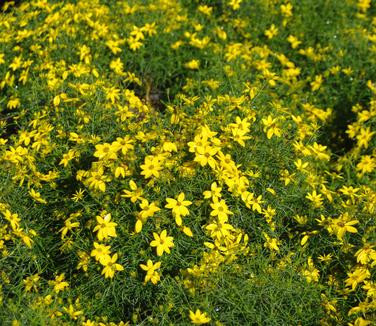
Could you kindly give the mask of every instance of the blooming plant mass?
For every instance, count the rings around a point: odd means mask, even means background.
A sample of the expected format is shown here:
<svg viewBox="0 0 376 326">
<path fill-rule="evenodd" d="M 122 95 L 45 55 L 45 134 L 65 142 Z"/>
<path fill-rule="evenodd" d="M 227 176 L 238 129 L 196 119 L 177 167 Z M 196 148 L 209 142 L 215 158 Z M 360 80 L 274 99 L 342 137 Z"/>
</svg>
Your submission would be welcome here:
<svg viewBox="0 0 376 326">
<path fill-rule="evenodd" d="M 219 1 L 199 0 L 40 0 L 32 1 L 0 1 L 0 325 L 78 325 L 87 326 L 138 325 L 332 325 L 361 326 L 376 325 L 376 1 L 372 0 L 223 0 Z"/>
</svg>

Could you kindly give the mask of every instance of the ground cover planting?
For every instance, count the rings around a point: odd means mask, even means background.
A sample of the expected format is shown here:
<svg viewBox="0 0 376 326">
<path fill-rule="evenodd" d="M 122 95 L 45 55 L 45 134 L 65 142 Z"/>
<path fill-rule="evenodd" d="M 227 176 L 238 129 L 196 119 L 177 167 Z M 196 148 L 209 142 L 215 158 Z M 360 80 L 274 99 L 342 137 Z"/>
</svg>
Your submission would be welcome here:
<svg viewBox="0 0 376 326">
<path fill-rule="evenodd" d="M 376 321 L 376 2 L 371 0 L 221 0 L 217 1 L 181 0 L 86 0 L 66 1 L 40 0 L 36 1 L 1 1 L 0 14 L 0 325 L 8 325 L 244 325 L 374 325 Z"/>
</svg>

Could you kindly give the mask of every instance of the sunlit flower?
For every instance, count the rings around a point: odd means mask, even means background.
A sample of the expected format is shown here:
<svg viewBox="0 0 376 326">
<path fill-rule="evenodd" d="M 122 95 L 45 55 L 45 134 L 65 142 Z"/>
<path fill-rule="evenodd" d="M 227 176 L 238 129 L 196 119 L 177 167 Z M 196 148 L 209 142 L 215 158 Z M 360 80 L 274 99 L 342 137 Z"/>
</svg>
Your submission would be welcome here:
<svg viewBox="0 0 376 326">
<path fill-rule="evenodd" d="M 158 256 L 163 256 L 161 255 L 165 252 L 169 254 L 170 252 L 170 248 L 174 247 L 173 238 L 172 236 L 167 236 L 167 231 L 163 230 L 159 236 L 157 233 L 153 232 L 154 240 L 150 242 L 150 246 L 152 247 L 156 247 L 156 252 Z"/>
</svg>

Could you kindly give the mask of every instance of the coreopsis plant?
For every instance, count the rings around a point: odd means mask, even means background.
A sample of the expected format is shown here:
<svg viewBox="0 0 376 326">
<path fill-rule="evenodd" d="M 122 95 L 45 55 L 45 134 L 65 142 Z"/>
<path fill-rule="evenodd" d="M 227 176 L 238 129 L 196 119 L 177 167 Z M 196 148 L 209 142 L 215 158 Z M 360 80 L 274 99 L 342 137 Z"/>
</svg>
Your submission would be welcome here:
<svg viewBox="0 0 376 326">
<path fill-rule="evenodd" d="M 375 319 L 376 227 L 374 218 L 376 211 L 376 37 L 375 2 L 368 0 L 338 1 L 246 1 L 236 0 L 216 1 L 154 0 L 112 1 L 86 0 L 66 1 L 43 0 L 37 1 L 6 1 L 0 5 L 0 325 L 151 325 L 174 324 L 347 325 L 372 325 Z"/>
</svg>

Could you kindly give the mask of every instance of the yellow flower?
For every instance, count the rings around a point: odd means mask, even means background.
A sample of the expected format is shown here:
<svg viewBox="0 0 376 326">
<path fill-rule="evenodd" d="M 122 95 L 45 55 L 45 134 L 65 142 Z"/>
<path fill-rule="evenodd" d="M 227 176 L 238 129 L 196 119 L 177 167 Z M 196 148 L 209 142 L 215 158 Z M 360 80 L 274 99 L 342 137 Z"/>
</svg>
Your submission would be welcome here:
<svg viewBox="0 0 376 326">
<path fill-rule="evenodd" d="M 71 160 L 75 158 L 77 154 L 76 153 L 74 150 L 69 150 L 67 153 L 63 154 L 63 157 L 59 163 L 59 165 L 63 165 L 65 168 Z"/>
<path fill-rule="evenodd" d="M 308 193 L 306 196 L 306 198 L 312 202 L 315 208 L 318 208 L 322 206 L 323 199 L 321 194 L 317 194 L 316 190 L 315 190 L 311 192 L 313 193 Z"/>
<path fill-rule="evenodd" d="M 139 40 L 143 40 L 145 38 L 143 33 L 143 29 L 138 27 L 134 25 L 132 28 L 133 29 L 130 33 L 131 36 L 135 38 L 134 39 L 138 41 Z"/>
<path fill-rule="evenodd" d="M 115 178 L 121 178 L 119 177 L 125 178 L 127 176 L 131 175 L 131 174 L 127 165 L 123 164 L 121 165 L 116 167 L 114 173 Z"/>
<path fill-rule="evenodd" d="M 232 215 L 233 213 L 229 210 L 227 205 L 225 201 L 223 200 L 218 200 L 217 198 L 213 198 L 213 202 L 210 205 L 213 210 L 211 211 L 210 216 L 216 216 L 220 219 L 222 219 L 225 221 L 227 221 L 228 215 Z"/>
<path fill-rule="evenodd" d="M 229 6 L 234 10 L 238 10 L 240 7 L 240 3 L 241 5 L 242 0 L 229 0 L 228 3 Z"/>
<path fill-rule="evenodd" d="M 100 244 L 96 242 L 94 242 L 94 249 L 92 250 L 90 255 L 95 258 L 95 260 L 100 262 L 100 264 L 105 265 L 106 265 L 109 260 L 111 259 L 110 254 L 110 246 L 107 246 L 103 244 Z"/>
<path fill-rule="evenodd" d="M 139 214 L 142 219 L 147 219 L 145 218 L 151 217 L 157 212 L 161 209 L 153 202 L 149 204 L 148 200 L 144 199 L 143 199 L 140 205 L 140 207 L 142 210 Z"/>
<path fill-rule="evenodd" d="M 116 74 L 122 76 L 124 75 L 123 67 L 123 63 L 122 63 L 120 58 L 118 58 L 116 59 L 111 61 L 110 64 L 110 69 L 112 69 L 115 73 Z"/>
<path fill-rule="evenodd" d="M 200 61 L 198 60 L 192 60 L 188 62 L 184 64 L 184 66 L 189 69 L 194 70 L 195 70 L 199 69 L 200 63 Z"/>
<path fill-rule="evenodd" d="M 154 22 L 152 23 L 147 23 L 141 28 L 143 32 L 144 32 L 148 34 L 148 36 L 152 36 L 156 34 L 157 34 L 156 25 L 156 23 Z"/>
<path fill-rule="evenodd" d="M 174 247 L 173 238 L 174 237 L 168 236 L 167 235 L 167 231 L 163 230 L 159 236 L 157 233 L 153 232 L 154 239 L 150 244 L 151 247 L 156 247 L 156 252 L 158 256 L 162 256 L 163 252 L 170 253 L 170 248 Z"/>
<path fill-rule="evenodd" d="M 118 256 L 118 255 L 116 252 L 106 263 L 104 266 L 105 266 L 102 271 L 102 274 L 104 274 L 105 278 L 113 278 L 116 271 L 120 271 L 124 270 L 123 266 L 119 264 L 116 263 Z"/>
<path fill-rule="evenodd" d="M 115 151 L 121 151 L 123 155 L 126 155 L 128 151 L 133 149 L 134 148 L 133 141 L 129 136 L 126 136 L 122 138 L 121 137 L 117 137 L 116 141 L 114 141 L 111 145 L 112 149 L 113 147 Z"/>
<path fill-rule="evenodd" d="M 68 232 L 69 231 L 70 231 L 74 228 L 76 228 L 80 226 L 80 223 L 76 221 L 77 222 L 72 222 L 73 217 L 69 218 L 65 221 L 64 227 L 59 230 L 62 234 L 61 236 L 63 240 L 64 238 Z"/>
<path fill-rule="evenodd" d="M 190 310 L 189 312 L 189 316 L 192 324 L 199 325 L 206 324 L 210 322 L 211 320 L 206 314 L 205 312 L 201 312 L 200 309 L 198 309 L 194 312 Z"/>
<path fill-rule="evenodd" d="M 83 313 L 83 311 L 75 310 L 72 304 L 70 304 L 68 308 L 64 307 L 63 308 L 64 311 L 69 315 L 71 319 L 76 320 L 78 316 L 82 315 Z"/>
<path fill-rule="evenodd" d="M 245 196 L 245 200 L 244 201 L 246 205 L 246 207 L 251 208 L 252 208 L 253 211 L 258 211 L 256 212 L 262 213 L 262 209 L 261 204 L 265 202 L 262 199 L 262 195 L 257 196 L 257 199 L 254 194 L 254 193 L 246 191 L 244 192 L 243 192 L 242 196 Z"/>
<path fill-rule="evenodd" d="M 112 160 L 116 160 L 117 158 L 116 149 L 110 144 L 106 143 L 104 144 L 99 144 L 95 146 L 96 150 L 94 154 L 95 157 L 105 160 L 106 159 Z"/>
<path fill-rule="evenodd" d="M 266 119 L 262 119 L 262 121 L 264 125 L 265 126 L 263 130 L 267 133 L 267 138 L 270 139 L 271 139 L 273 135 L 276 135 L 277 137 L 281 137 L 281 132 L 278 126 L 277 125 L 277 118 L 274 118 L 274 120 L 270 114 Z"/>
<path fill-rule="evenodd" d="M 320 272 L 314 265 L 313 261 L 311 257 L 308 257 L 307 268 L 303 270 L 302 271 L 303 277 L 304 275 L 308 283 L 312 282 L 318 282 L 319 280 Z"/>
<path fill-rule="evenodd" d="M 153 202 L 149 204 L 148 200 L 144 199 L 142 199 L 142 201 L 140 205 L 141 210 L 138 214 L 137 220 L 135 226 L 135 232 L 137 233 L 141 232 L 143 225 L 146 222 L 147 218 L 154 216 L 154 214 L 160 210 L 160 208 L 156 206 L 157 205 Z"/>
<path fill-rule="evenodd" d="M 279 252 L 280 248 L 279 249 L 279 245 L 281 245 L 281 241 L 276 238 L 269 237 L 264 231 L 263 233 L 264 238 L 265 236 L 266 242 L 264 243 L 264 247 L 274 251 Z"/>
<path fill-rule="evenodd" d="M 103 192 L 107 191 L 106 190 L 106 181 L 109 181 L 109 179 L 105 174 L 104 176 L 104 172 L 103 168 L 101 168 L 96 171 L 92 171 L 90 172 L 90 176 L 86 181 L 88 184 L 89 188 L 93 188 L 95 190 L 99 190 Z"/>
<path fill-rule="evenodd" d="M 41 194 L 33 189 L 32 188 L 29 192 L 30 196 L 36 201 L 40 203 L 45 204 L 47 203 L 47 201 L 41 197 Z"/>
<path fill-rule="evenodd" d="M 233 238 L 230 231 L 235 231 L 234 227 L 230 224 L 226 223 L 226 219 L 220 218 L 218 218 L 218 220 L 206 226 L 205 229 L 209 231 L 211 237 L 216 239 L 221 240 L 222 238 L 229 239 Z"/>
<path fill-rule="evenodd" d="M 40 276 L 37 274 L 32 275 L 27 277 L 23 281 L 25 287 L 25 291 L 28 292 L 34 289 L 36 291 L 37 291 L 37 287 L 40 279 Z"/>
<path fill-rule="evenodd" d="M 208 16 L 212 16 L 211 15 L 213 8 L 209 6 L 205 5 L 201 5 L 197 7 L 198 11 Z"/>
<path fill-rule="evenodd" d="M 7 108 L 10 109 L 14 109 L 20 106 L 21 103 L 19 98 L 12 98 L 8 101 L 7 106 Z"/>
<path fill-rule="evenodd" d="M 365 147 L 363 148 L 368 148 L 368 144 L 372 137 L 375 133 L 373 130 L 371 133 L 370 127 L 365 127 L 367 128 L 362 128 L 360 129 L 360 133 L 356 136 L 357 142 L 357 146 L 360 148 Z"/>
<path fill-rule="evenodd" d="M 69 283 L 65 281 L 64 280 L 65 276 L 64 273 L 57 276 L 56 275 L 55 280 L 49 281 L 49 284 L 53 286 L 56 293 L 58 293 L 63 290 L 70 285 L 69 284 Z"/>
<path fill-rule="evenodd" d="M 358 9 L 364 13 L 370 8 L 371 4 L 371 0 L 359 0 L 357 4 Z"/>
<path fill-rule="evenodd" d="M 90 255 L 83 251 L 78 251 L 78 257 L 80 258 L 78 263 L 77 266 L 77 270 L 81 269 L 86 272 L 87 272 L 90 260 Z"/>
<path fill-rule="evenodd" d="M 339 190 L 339 192 L 343 193 L 344 195 L 349 196 L 352 202 L 355 202 L 355 198 L 360 196 L 356 193 L 361 189 L 359 188 L 355 188 L 352 186 L 347 186 L 343 185 Z"/>
<path fill-rule="evenodd" d="M 143 43 L 138 40 L 134 37 L 129 37 L 127 40 L 129 46 L 132 51 L 135 51 L 140 48 L 143 44 Z"/>
<path fill-rule="evenodd" d="M 177 148 L 176 144 L 172 142 L 167 141 L 165 142 L 164 142 L 162 147 L 165 152 L 177 152 Z"/>
<path fill-rule="evenodd" d="M 298 40 L 298 38 L 292 35 L 290 35 L 287 39 L 287 40 L 291 45 L 292 48 L 295 49 L 299 46 L 302 42 Z"/>
<path fill-rule="evenodd" d="M 109 237 L 115 237 L 117 236 L 115 228 L 116 225 L 117 227 L 117 223 L 113 222 L 111 222 L 111 214 L 109 213 L 104 216 L 105 217 L 99 216 L 97 216 L 96 219 L 98 224 L 94 228 L 93 232 L 94 232 L 98 231 L 97 236 L 100 241 Z M 105 214 L 105 212 L 101 214 Z"/>
<path fill-rule="evenodd" d="M 278 34 L 278 28 L 273 24 L 272 24 L 269 29 L 265 31 L 265 37 L 266 35 L 268 39 L 271 39 Z"/>
<path fill-rule="evenodd" d="M 357 165 L 356 168 L 358 172 L 362 175 L 366 173 L 371 173 L 376 167 L 376 159 L 369 155 L 365 155 L 363 156 L 362 156 L 360 161 Z"/>
<path fill-rule="evenodd" d="M 309 164 L 308 162 L 303 162 L 300 158 L 295 161 L 294 160 L 294 165 L 295 165 L 298 171 L 307 172 L 306 168 L 307 168 Z"/>
<path fill-rule="evenodd" d="M 131 190 L 132 191 L 127 190 L 123 190 L 124 194 L 120 197 L 130 198 L 131 202 L 134 203 L 138 200 L 143 200 L 142 194 L 143 196 L 143 192 L 142 188 L 138 188 L 137 184 L 132 180 L 130 180 L 129 182 L 129 186 Z"/>
<path fill-rule="evenodd" d="M 314 91 L 318 90 L 321 86 L 322 82 L 323 84 L 323 79 L 322 75 L 317 75 L 319 76 L 315 76 L 315 80 L 314 81 L 310 83 L 312 91 Z"/>
<path fill-rule="evenodd" d="M 160 172 L 162 169 L 162 167 L 158 158 L 151 156 L 147 156 L 149 157 L 145 157 L 145 160 L 143 165 L 141 165 L 141 169 L 142 169 L 141 175 L 144 175 L 145 179 L 150 178 L 153 176 L 157 178 L 160 176 Z"/>
<path fill-rule="evenodd" d="M 114 87 L 109 87 L 111 88 L 104 88 L 106 96 L 106 99 L 109 99 L 111 102 L 113 104 L 119 100 L 120 96 L 120 89 L 118 89 Z"/>
<path fill-rule="evenodd" d="M 22 55 L 21 55 L 17 57 L 14 57 L 13 62 L 9 65 L 9 69 L 10 68 L 14 71 L 15 71 L 21 67 L 22 65 Z"/>
<path fill-rule="evenodd" d="M 350 218 L 347 212 L 343 214 L 338 218 L 334 219 L 332 219 L 330 226 L 329 224 L 328 230 L 330 233 L 334 233 L 341 242 L 346 232 L 355 233 L 357 233 L 357 229 L 352 225 L 358 224 L 360 222 L 357 220 L 353 220 L 349 221 Z"/>
<path fill-rule="evenodd" d="M 219 88 L 220 84 L 220 82 L 216 80 L 212 79 L 208 80 L 206 80 L 202 81 L 202 84 L 206 86 L 207 86 L 213 90 L 215 90 Z"/>
<path fill-rule="evenodd" d="M 332 261 L 333 257 L 332 253 L 328 253 L 330 254 L 322 255 L 318 256 L 318 260 L 322 261 L 320 262 L 328 263 Z"/>
<path fill-rule="evenodd" d="M 83 199 L 85 190 L 84 190 L 80 188 L 80 189 L 75 192 L 71 198 L 74 202 L 77 202 Z"/>
<path fill-rule="evenodd" d="M 19 228 L 19 224 L 21 220 L 18 215 L 17 213 L 12 214 L 8 209 L 4 211 L 6 212 L 2 212 L 2 213 L 4 217 L 10 224 L 13 230 L 15 230 Z"/>
<path fill-rule="evenodd" d="M 198 149 L 209 145 L 209 143 L 207 137 L 202 135 L 198 135 L 194 137 L 194 141 L 190 142 L 188 142 L 189 150 L 190 151 L 188 152 L 197 153 Z"/>
<path fill-rule="evenodd" d="M 112 51 L 112 53 L 116 55 L 118 53 L 122 52 L 122 49 L 118 46 L 121 45 L 124 43 L 124 40 L 108 40 L 106 43 L 107 47 Z"/>
<path fill-rule="evenodd" d="M 209 191 L 204 191 L 203 194 L 205 199 L 214 198 L 219 198 L 223 195 L 221 195 L 222 188 L 218 186 L 216 182 L 213 182 L 211 185 L 211 190 Z"/>
<path fill-rule="evenodd" d="M 185 200 L 185 195 L 183 192 L 178 195 L 177 200 L 176 200 L 172 198 L 166 198 L 167 204 L 165 207 L 171 209 L 176 218 L 176 222 L 178 226 L 182 225 L 181 215 L 182 217 L 189 215 L 189 211 L 187 207 L 188 206 L 192 204 L 192 202 L 187 200 Z"/>
<path fill-rule="evenodd" d="M 348 277 L 345 282 L 345 283 L 347 287 L 351 287 L 351 291 L 355 290 L 358 284 L 364 282 L 364 280 L 370 277 L 371 275 L 368 269 L 364 267 L 357 267 L 354 272 L 350 273 L 347 273 Z"/>
<path fill-rule="evenodd" d="M 292 3 L 285 3 L 287 4 L 282 4 L 280 7 L 281 12 L 284 16 L 289 17 L 293 16 L 292 15 L 292 11 L 293 7 L 291 4 Z"/>
<path fill-rule="evenodd" d="M 375 261 L 376 263 L 376 251 L 373 249 L 374 245 L 369 244 L 365 244 L 364 246 L 355 253 L 355 255 L 357 258 L 357 262 L 363 265 L 365 265 L 369 263 L 371 261 Z"/>
<path fill-rule="evenodd" d="M 216 165 L 216 161 L 213 156 L 218 152 L 218 149 L 214 147 L 209 146 L 206 146 L 202 147 L 197 147 L 196 150 L 196 155 L 194 161 L 198 162 L 202 166 L 204 166 L 208 164 L 212 169 L 214 169 Z"/>
<path fill-rule="evenodd" d="M 235 129 L 235 128 L 231 130 L 232 136 L 231 134 L 231 138 L 243 147 L 245 147 L 245 141 L 249 139 L 251 139 L 251 137 L 246 135 L 246 131 L 244 131 L 240 129 Z"/>
<path fill-rule="evenodd" d="M 158 284 L 156 283 L 160 280 L 160 276 L 159 274 L 156 270 L 160 268 L 161 266 L 161 262 L 156 262 L 155 264 L 149 259 L 146 264 L 140 264 L 140 267 L 145 271 L 146 271 L 145 279 L 144 280 L 145 284 L 150 281 L 154 284 Z"/>
<path fill-rule="evenodd" d="M 330 160 L 330 155 L 325 152 L 325 151 L 327 148 L 327 146 L 325 146 L 321 145 L 316 142 L 315 141 L 313 145 L 309 145 L 308 148 L 311 152 L 311 155 L 316 156 L 318 159 L 328 161 Z"/>
</svg>

